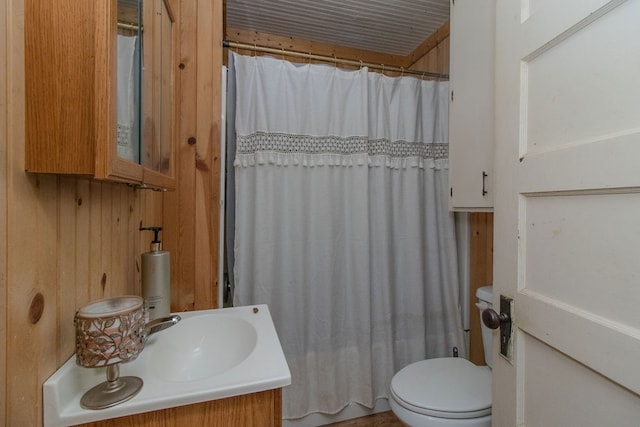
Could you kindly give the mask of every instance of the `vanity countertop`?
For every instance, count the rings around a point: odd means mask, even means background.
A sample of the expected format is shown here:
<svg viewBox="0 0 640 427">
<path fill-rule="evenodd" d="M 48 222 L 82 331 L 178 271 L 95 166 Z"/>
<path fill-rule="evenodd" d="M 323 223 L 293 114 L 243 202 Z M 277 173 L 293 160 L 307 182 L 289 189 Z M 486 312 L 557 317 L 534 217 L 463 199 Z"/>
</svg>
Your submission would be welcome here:
<svg viewBox="0 0 640 427">
<path fill-rule="evenodd" d="M 82 409 L 80 399 L 87 390 L 106 380 L 106 368 L 85 368 L 76 365 L 75 354 L 43 384 L 44 416 L 44 427 L 54 427 L 85 423 L 230 397 L 284 387 L 291 383 L 291 375 L 267 305 L 250 306 L 176 313 L 183 318 L 178 324 L 149 337 L 144 349 L 135 361 L 120 364 L 120 376 L 136 376 L 141 378 L 144 384 L 140 392 L 129 400 L 109 408 L 97 410 Z"/>
</svg>

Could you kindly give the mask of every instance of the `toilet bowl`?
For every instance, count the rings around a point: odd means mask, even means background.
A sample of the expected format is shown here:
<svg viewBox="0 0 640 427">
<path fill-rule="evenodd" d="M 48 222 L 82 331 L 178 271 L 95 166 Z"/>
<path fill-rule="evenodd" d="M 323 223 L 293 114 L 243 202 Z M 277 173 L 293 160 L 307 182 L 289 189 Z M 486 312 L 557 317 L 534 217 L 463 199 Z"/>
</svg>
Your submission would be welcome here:
<svg viewBox="0 0 640 427">
<path fill-rule="evenodd" d="M 463 358 L 452 357 L 429 359 L 410 364 L 399 371 L 391 380 L 389 403 L 394 414 L 405 424 L 412 427 L 491 427 L 491 398 L 492 394 L 491 365 L 491 331 L 482 324 L 483 332 L 483 343 L 488 366 L 477 366 Z M 478 289 L 476 295 L 479 300 L 477 305 L 480 311 L 491 307 L 492 297 L 492 288 L 488 286 Z"/>
</svg>

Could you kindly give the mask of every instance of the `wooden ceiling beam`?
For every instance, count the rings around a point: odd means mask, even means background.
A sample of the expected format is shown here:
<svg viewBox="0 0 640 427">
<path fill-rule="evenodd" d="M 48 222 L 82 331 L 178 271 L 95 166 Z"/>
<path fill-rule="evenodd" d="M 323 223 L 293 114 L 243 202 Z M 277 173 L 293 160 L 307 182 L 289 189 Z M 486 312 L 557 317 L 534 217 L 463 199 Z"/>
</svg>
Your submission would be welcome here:
<svg viewBox="0 0 640 427">
<path fill-rule="evenodd" d="M 407 60 L 405 56 L 387 54 L 383 53 L 347 47 L 328 44 L 308 40 L 298 39 L 292 37 L 280 36 L 228 27 L 226 28 L 225 40 L 247 44 L 304 53 L 310 53 L 332 57 L 349 59 L 377 64 L 382 64 L 392 66 L 403 67 Z"/>
<path fill-rule="evenodd" d="M 448 20 L 428 38 L 409 54 L 405 56 L 388 54 L 330 44 L 284 36 L 279 36 L 260 32 L 227 27 L 225 34 L 225 40 L 252 45 L 305 53 L 312 53 L 318 55 L 340 58 L 398 67 L 409 68 L 447 38 L 450 32 L 450 24 Z"/>
</svg>

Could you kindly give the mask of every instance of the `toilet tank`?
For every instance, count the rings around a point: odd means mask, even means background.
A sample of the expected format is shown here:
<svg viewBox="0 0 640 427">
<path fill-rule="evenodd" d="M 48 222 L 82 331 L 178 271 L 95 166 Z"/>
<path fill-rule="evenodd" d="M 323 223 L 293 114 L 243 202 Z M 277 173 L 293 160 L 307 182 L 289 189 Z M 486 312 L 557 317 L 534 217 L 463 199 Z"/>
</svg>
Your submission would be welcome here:
<svg viewBox="0 0 640 427">
<path fill-rule="evenodd" d="M 478 301 L 476 304 L 479 310 L 479 315 L 481 316 L 483 310 L 493 307 L 493 295 L 492 286 L 485 286 L 477 289 L 476 294 Z M 485 359 L 487 366 L 492 367 L 492 343 L 493 331 L 484 325 L 481 318 L 480 324 L 481 324 L 482 337 Z"/>
</svg>

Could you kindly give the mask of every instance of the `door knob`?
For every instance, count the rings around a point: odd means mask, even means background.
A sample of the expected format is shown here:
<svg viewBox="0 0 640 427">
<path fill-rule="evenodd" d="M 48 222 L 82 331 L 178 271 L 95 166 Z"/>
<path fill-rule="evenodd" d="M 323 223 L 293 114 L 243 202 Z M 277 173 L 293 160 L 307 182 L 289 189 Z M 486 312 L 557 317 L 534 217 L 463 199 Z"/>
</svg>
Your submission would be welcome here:
<svg viewBox="0 0 640 427">
<path fill-rule="evenodd" d="M 500 353 L 509 360 L 511 360 L 512 351 L 510 343 L 511 343 L 511 337 L 512 323 L 511 316 L 513 308 L 513 299 L 500 294 L 500 312 L 499 314 L 494 310 L 490 308 L 483 310 L 481 315 L 484 325 L 491 329 L 495 329 L 500 328 Z"/>
<path fill-rule="evenodd" d="M 482 320 L 485 325 L 491 329 L 497 329 L 502 325 L 510 322 L 510 317 L 507 313 L 501 312 L 499 315 L 494 309 L 485 309 L 482 313 Z"/>
</svg>

